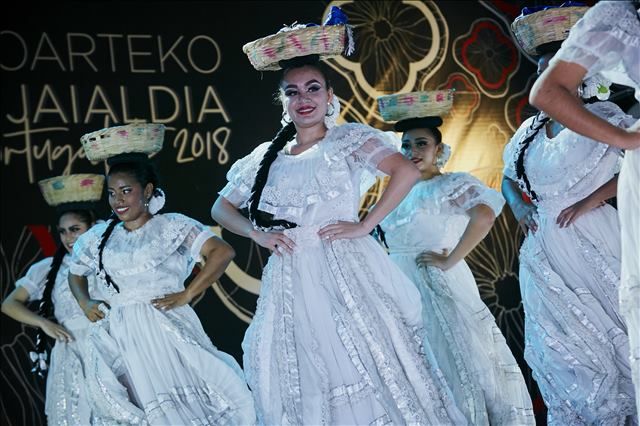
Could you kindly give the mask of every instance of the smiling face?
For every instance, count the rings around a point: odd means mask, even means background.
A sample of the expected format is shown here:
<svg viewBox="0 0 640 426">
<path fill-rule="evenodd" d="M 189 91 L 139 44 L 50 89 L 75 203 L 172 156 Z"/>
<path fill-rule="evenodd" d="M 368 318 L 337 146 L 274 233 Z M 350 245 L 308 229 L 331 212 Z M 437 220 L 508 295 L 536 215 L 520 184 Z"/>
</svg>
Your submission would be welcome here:
<svg viewBox="0 0 640 426">
<path fill-rule="evenodd" d="M 402 154 L 414 163 L 421 172 L 438 170 L 435 164 L 436 159 L 442 148 L 435 135 L 430 129 L 422 128 L 417 128 L 405 131 L 402 137 Z"/>
<path fill-rule="evenodd" d="M 71 252 L 78 237 L 88 230 L 92 225 L 92 223 L 86 223 L 85 219 L 72 212 L 68 212 L 61 215 L 58 221 L 57 230 L 59 234 L 61 242 L 68 252 Z"/>
<path fill-rule="evenodd" d="M 332 89 L 327 87 L 327 83 L 325 78 L 320 70 L 313 66 L 306 65 L 304 66 L 290 69 L 284 75 L 280 86 L 283 104 L 287 111 L 289 116 L 297 128 L 309 128 L 320 124 L 324 125 L 324 118 L 328 109 L 328 104 L 331 100 L 333 95 Z"/>
<path fill-rule="evenodd" d="M 134 229 L 143 224 L 151 217 L 145 204 L 151 197 L 153 190 L 153 185 L 149 183 L 144 188 L 138 180 L 132 174 L 124 172 L 116 172 L 108 175 L 108 197 L 110 206 L 114 212 L 122 222 L 129 223 L 133 225 L 127 228 Z"/>
</svg>

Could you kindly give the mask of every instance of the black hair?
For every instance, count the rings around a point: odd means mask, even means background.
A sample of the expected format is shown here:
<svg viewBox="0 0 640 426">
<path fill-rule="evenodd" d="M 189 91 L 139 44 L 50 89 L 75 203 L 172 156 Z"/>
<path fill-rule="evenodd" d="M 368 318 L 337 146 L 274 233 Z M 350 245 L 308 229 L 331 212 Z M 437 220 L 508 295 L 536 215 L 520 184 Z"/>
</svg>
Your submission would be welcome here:
<svg viewBox="0 0 640 426">
<path fill-rule="evenodd" d="M 554 54 L 558 52 L 564 40 L 556 40 L 539 45 L 535 49 L 538 57 L 542 56 L 546 54 Z"/>
<path fill-rule="evenodd" d="M 526 192 L 527 192 L 532 200 L 537 200 L 537 194 L 533 190 L 525 173 L 524 160 L 525 153 L 530 144 L 539 132 L 550 119 L 548 116 L 537 113 L 527 130 L 525 137 L 519 145 L 518 155 L 515 164 L 516 175 L 518 179 L 524 182 Z"/>
<path fill-rule="evenodd" d="M 260 163 L 251 191 L 250 197 L 248 201 L 249 209 L 249 219 L 256 225 L 264 229 L 275 227 L 281 227 L 286 229 L 295 228 L 297 224 L 284 220 L 274 220 L 272 215 L 259 210 L 258 205 L 268 178 L 270 167 L 276 159 L 278 152 L 282 150 L 286 144 L 296 135 L 296 129 L 294 124 L 290 122 L 279 130 L 272 140 Z M 280 84 L 290 69 L 312 66 L 320 72 L 325 80 L 327 90 L 332 87 L 328 75 L 328 69 L 319 59 L 318 55 L 307 55 L 279 62 L 283 70 Z"/>
<path fill-rule="evenodd" d="M 425 117 L 420 117 L 407 119 L 398 121 L 394 126 L 394 130 L 398 132 L 405 132 L 413 129 L 422 128 L 430 130 L 433 134 L 437 145 L 442 142 L 442 135 L 438 127 L 442 125 L 443 121 L 441 117 L 433 116 L 429 116 Z"/>
<path fill-rule="evenodd" d="M 386 233 L 378 223 L 370 233 L 370 235 L 371 235 L 388 249 L 389 249 L 389 247 L 386 240 Z"/>
<path fill-rule="evenodd" d="M 146 155 L 140 156 L 141 155 L 122 154 L 111 158 L 107 162 L 111 165 L 107 177 L 108 178 L 117 173 L 122 173 L 130 175 L 140 184 L 143 189 L 150 183 L 154 186 L 154 195 L 158 195 L 159 178 L 154 166 L 148 159 Z M 98 274 L 104 273 L 104 278 L 108 286 L 112 287 L 119 293 L 119 288 L 105 269 L 103 263 L 103 253 L 106 246 L 107 242 L 116 226 L 121 220 L 114 214 L 109 218 L 110 222 L 103 233 L 98 248 Z"/>
<path fill-rule="evenodd" d="M 38 315 L 49 320 L 55 321 L 54 312 L 54 308 L 52 300 L 52 292 L 55 285 L 57 276 L 65 256 L 68 252 L 64 245 L 60 244 L 53 257 L 51 265 L 45 279 L 45 284 L 42 297 L 38 306 Z M 91 209 L 74 209 L 68 208 L 58 215 L 57 224 L 64 214 L 72 214 L 89 227 L 96 221 L 96 217 L 95 212 Z M 36 353 L 46 353 L 48 337 L 40 328 L 36 336 Z M 43 373 L 39 363 L 39 359 L 35 359 L 32 371 L 42 377 Z"/>
</svg>

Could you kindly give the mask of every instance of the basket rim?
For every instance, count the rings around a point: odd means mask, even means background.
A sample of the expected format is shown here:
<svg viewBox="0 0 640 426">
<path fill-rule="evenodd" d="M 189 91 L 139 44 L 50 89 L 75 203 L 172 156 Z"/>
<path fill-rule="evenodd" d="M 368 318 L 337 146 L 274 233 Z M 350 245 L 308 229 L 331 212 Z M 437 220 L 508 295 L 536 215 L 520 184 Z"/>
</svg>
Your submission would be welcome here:
<svg viewBox="0 0 640 426">
<path fill-rule="evenodd" d="M 241 48 L 254 68 L 258 71 L 276 71 L 282 69 L 279 62 L 283 60 L 287 60 L 306 55 L 317 55 L 322 59 L 343 55 L 348 46 L 347 25 L 343 24 L 336 25 L 317 25 L 278 32 L 247 43 Z M 292 36 L 296 37 L 298 43 L 307 48 L 306 53 L 287 45 L 282 41 Z M 316 43 L 311 46 L 309 42 L 318 34 L 324 34 L 332 41 L 328 46 L 322 43 Z M 263 53 L 267 49 L 278 49 L 273 55 Z"/>
</svg>

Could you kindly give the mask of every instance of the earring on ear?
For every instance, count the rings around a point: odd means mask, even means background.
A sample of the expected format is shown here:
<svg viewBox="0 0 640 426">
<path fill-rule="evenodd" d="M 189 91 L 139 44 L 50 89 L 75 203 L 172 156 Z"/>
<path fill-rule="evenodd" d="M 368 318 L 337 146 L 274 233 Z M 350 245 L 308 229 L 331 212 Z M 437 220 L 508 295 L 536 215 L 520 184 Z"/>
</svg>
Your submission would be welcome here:
<svg viewBox="0 0 640 426">
<path fill-rule="evenodd" d="M 325 114 L 327 117 L 332 116 L 335 112 L 335 108 L 333 104 L 334 103 L 329 102 L 328 104 L 327 102 L 327 113 Z"/>
</svg>

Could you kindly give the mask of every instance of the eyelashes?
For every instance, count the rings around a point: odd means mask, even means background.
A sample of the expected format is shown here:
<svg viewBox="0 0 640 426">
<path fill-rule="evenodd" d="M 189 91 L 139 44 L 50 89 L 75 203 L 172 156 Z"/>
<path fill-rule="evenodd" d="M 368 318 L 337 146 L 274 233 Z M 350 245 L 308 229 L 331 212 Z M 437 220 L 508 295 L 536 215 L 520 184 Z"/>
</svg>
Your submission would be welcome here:
<svg viewBox="0 0 640 426">
<path fill-rule="evenodd" d="M 319 85 L 312 85 L 307 88 L 307 93 L 314 93 L 320 91 L 323 87 Z M 283 94 L 287 97 L 292 97 L 298 95 L 299 92 L 296 90 L 285 90 Z"/>
</svg>

